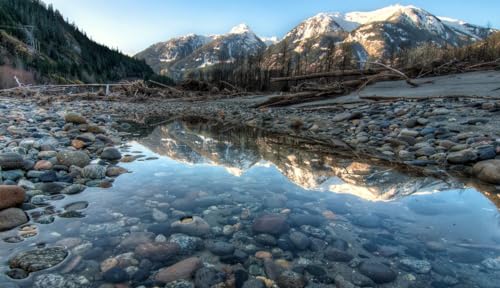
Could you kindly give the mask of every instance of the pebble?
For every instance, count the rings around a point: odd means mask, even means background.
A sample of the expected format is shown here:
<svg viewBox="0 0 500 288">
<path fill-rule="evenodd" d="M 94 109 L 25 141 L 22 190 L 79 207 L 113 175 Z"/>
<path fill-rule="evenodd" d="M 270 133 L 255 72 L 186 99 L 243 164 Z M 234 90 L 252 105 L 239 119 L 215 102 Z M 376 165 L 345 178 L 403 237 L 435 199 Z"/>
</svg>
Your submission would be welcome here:
<svg viewBox="0 0 500 288">
<path fill-rule="evenodd" d="M 25 223 L 28 222 L 28 217 L 27 217 L 25 212 L 22 210 L 18 208 L 6 208 L 8 209 L 1 210 L 0 213 L 0 232 L 3 231 L 9 230 Z"/>
</svg>

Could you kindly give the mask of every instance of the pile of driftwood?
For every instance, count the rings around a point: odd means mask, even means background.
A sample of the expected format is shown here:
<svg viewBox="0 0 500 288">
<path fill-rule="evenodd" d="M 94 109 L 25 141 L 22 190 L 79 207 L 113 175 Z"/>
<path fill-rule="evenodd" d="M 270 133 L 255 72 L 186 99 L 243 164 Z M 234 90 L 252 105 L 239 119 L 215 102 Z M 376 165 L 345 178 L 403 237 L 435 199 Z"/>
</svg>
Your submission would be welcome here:
<svg viewBox="0 0 500 288">
<path fill-rule="evenodd" d="M 381 81 L 404 79 L 407 83 L 413 87 L 419 86 L 413 80 L 404 73 L 387 65 L 376 62 L 371 62 L 368 64 L 381 67 L 376 69 L 360 70 L 347 70 L 287 77 L 272 78 L 271 82 L 293 82 L 298 83 L 290 88 L 291 94 L 276 96 L 268 100 L 253 107 L 257 108 L 278 107 L 325 99 L 330 99 L 342 96 L 354 91 L 360 91 L 369 84 Z M 325 78 L 336 79 L 332 82 L 321 83 L 318 79 L 327 79 Z"/>
<path fill-rule="evenodd" d="M 289 88 L 292 93 L 273 97 L 262 103 L 257 104 L 254 108 L 280 107 L 286 106 L 319 100 L 336 98 L 356 91 L 359 92 L 364 89 L 367 85 L 382 81 L 397 80 L 405 80 L 407 84 L 413 87 L 418 87 L 419 85 L 433 83 L 433 81 L 424 81 L 420 80 L 418 83 L 414 80 L 426 76 L 435 76 L 477 71 L 500 69 L 500 59 L 493 61 L 471 64 L 457 61 L 453 61 L 430 68 L 417 70 L 413 69 L 405 70 L 399 70 L 385 64 L 377 62 L 361 62 L 377 69 L 359 70 L 347 70 L 286 77 L 271 78 L 271 82 L 283 82 L 296 84 Z M 374 97 L 362 97 L 363 99 L 372 100 L 381 100 Z"/>
<path fill-rule="evenodd" d="M 147 100 L 180 99 L 188 101 L 194 101 L 245 95 L 248 93 L 241 89 L 223 81 L 217 86 L 213 84 L 206 82 L 194 80 L 189 80 L 180 83 L 177 87 L 166 85 L 152 80 L 142 81 L 124 82 L 108 84 L 76 84 L 54 85 L 24 85 L 18 82 L 18 87 L 0 90 L 0 96 L 9 97 L 27 97 L 32 98 L 68 101 L 77 100 L 98 100 L 115 101 L 142 102 Z"/>
</svg>

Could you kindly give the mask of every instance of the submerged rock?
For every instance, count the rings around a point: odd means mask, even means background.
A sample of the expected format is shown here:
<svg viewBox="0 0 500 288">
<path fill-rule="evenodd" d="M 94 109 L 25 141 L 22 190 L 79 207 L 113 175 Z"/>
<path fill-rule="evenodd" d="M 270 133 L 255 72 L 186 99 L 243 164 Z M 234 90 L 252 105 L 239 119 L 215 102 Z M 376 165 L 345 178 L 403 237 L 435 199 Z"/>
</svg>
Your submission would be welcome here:
<svg viewBox="0 0 500 288">
<path fill-rule="evenodd" d="M 277 235 L 288 231 L 289 227 L 286 221 L 287 217 L 283 215 L 275 214 L 267 214 L 259 217 L 255 219 L 251 229 L 256 233 L 261 233 Z"/>
<path fill-rule="evenodd" d="M 205 220 L 200 217 L 196 216 L 190 217 L 185 217 L 180 220 L 176 221 L 171 224 L 172 229 L 177 232 L 188 235 L 193 236 L 205 236 L 210 233 L 211 229 L 209 224 Z"/>
<path fill-rule="evenodd" d="M 34 282 L 34 287 L 37 288 L 87 288 L 91 287 L 90 281 L 84 276 L 71 275 L 51 274 L 42 274 L 44 275 L 39 275 L 35 277 Z"/>
<path fill-rule="evenodd" d="M 61 247 L 48 247 L 50 248 L 45 248 L 33 250 L 22 252 L 18 254 L 9 260 L 9 264 L 10 268 L 18 268 L 28 272 L 33 272 L 42 270 L 50 268 L 60 263 L 65 259 L 68 254 L 67 250 Z"/>
<path fill-rule="evenodd" d="M 384 264 L 378 262 L 370 261 L 365 261 L 360 265 L 359 270 L 362 274 L 368 277 L 376 283 L 379 284 L 387 283 L 391 282 L 395 280 L 397 276 L 396 272 L 395 272 Z"/>
<path fill-rule="evenodd" d="M 200 259 L 196 257 L 192 257 L 183 260 L 172 265 L 168 267 L 160 269 L 154 277 L 156 281 L 164 283 L 168 283 L 176 280 L 185 279 L 190 279 L 198 269 L 202 267 L 202 263 Z"/>
<path fill-rule="evenodd" d="M 28 222 L 28 218 L 24 211 L 18 208 L 9 208 L 4 210 L 0 211 L 0 231 L 5 231 L 13 228 Z"/>
</svg>

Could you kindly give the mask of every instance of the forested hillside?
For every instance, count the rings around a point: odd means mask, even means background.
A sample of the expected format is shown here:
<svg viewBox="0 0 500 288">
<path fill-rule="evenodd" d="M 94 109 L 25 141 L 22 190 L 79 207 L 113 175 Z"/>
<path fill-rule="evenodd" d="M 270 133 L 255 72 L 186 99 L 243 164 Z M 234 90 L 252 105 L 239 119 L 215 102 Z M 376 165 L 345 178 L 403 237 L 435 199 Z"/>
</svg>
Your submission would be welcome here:
<svg viewBox="0 0 500 288">
<path fill-rule="evenodd" d="M 10 81 L 14 72 L 31 81 L 59 83 L 72 82 L 93 82 L 114 81 L 125 78 L 144 78 L 154 73 L 144 61 L 134 59 L 91 40 L 73 24 L 69 24 L 58 11 L 38 0 L 0 0 L 0 79 L 3 84 Z"/>
</svg>

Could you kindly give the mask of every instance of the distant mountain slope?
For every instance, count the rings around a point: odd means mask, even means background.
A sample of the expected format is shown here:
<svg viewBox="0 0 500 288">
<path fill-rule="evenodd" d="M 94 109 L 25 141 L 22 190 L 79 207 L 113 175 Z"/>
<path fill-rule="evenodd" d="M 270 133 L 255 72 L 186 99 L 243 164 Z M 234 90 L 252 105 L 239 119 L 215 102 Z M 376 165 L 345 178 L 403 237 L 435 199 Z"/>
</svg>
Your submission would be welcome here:
<svg viewBox="0 0 500 288">
<path fill-rule="evenodd" d="M 38 81 L 63 82 L 72 81 L 94 82 L 113 81 L 125 78 L 142 78 L 153 73 L 152 69 L 145 63 L 127 56 L 117 51 L 96 43 L 90 39 L 73 25 L 66 22 L 61 14 L 50 6 L 46 6 L 41 0 L 0 0 L 0 65 L 8 70 L 23 71 L 30 74 Z M 4 77 L 11 77 L 11 75 L 0 75 Z"/>
<path fill-rule="evenodd" d="M 233 63 L 240 59 L 258 55 L 266 49 L 267 45 L 245 24 L 241 24 L 232 28 L 230 32 L 226 34 L 207 37 L 202 38 L 198 35 L 181 37 L 172 39 L 166 42 L 160 42 L 137 54 L 136 58 L 143 59 L 148 63 L 153 63 L 152 67 L 159 72 L 175 79 L 181 79 L 184 74 L 194 70 L 208 67 L 215 64 L 228 63 Z M 171 57 L 166 59 L 165 54 L 177 56 L 175 58 Z M 201 42 L 200 39 L 206 39 Z"/>
<path fill-rule="evenodd" d="M 439 47 L 461 47 L 486 38 L 496 30 L 470 24 L 466 22 L 445 17 L 438 17 L 420 8 L 411 5 L 405 6 L 397 4 L 372 11 L 347 13 L 329 12 L 320 13 L 305 20 L 297 25 L 279 41 L 269 41 L 265 38 L 259 38 L 245 25 L 238 26 L 226 35 L 213 36 L 205 43 L 189 36 L 182 37 L 156 44 L 135 56 L 144 59 L 158 72 L 180 79 L 188 73 L 217 64 L 234 63 L 235 58 L 255 58 L 256 53 L 264 52 L 257 58 L 261 69 L 278 71 L 282 74 L 320 72 L 368 60 L 390 60 L 403 51 L 431 43 Z M 185 38 L 189 41 L 179 41 Z"/>
</svg>

